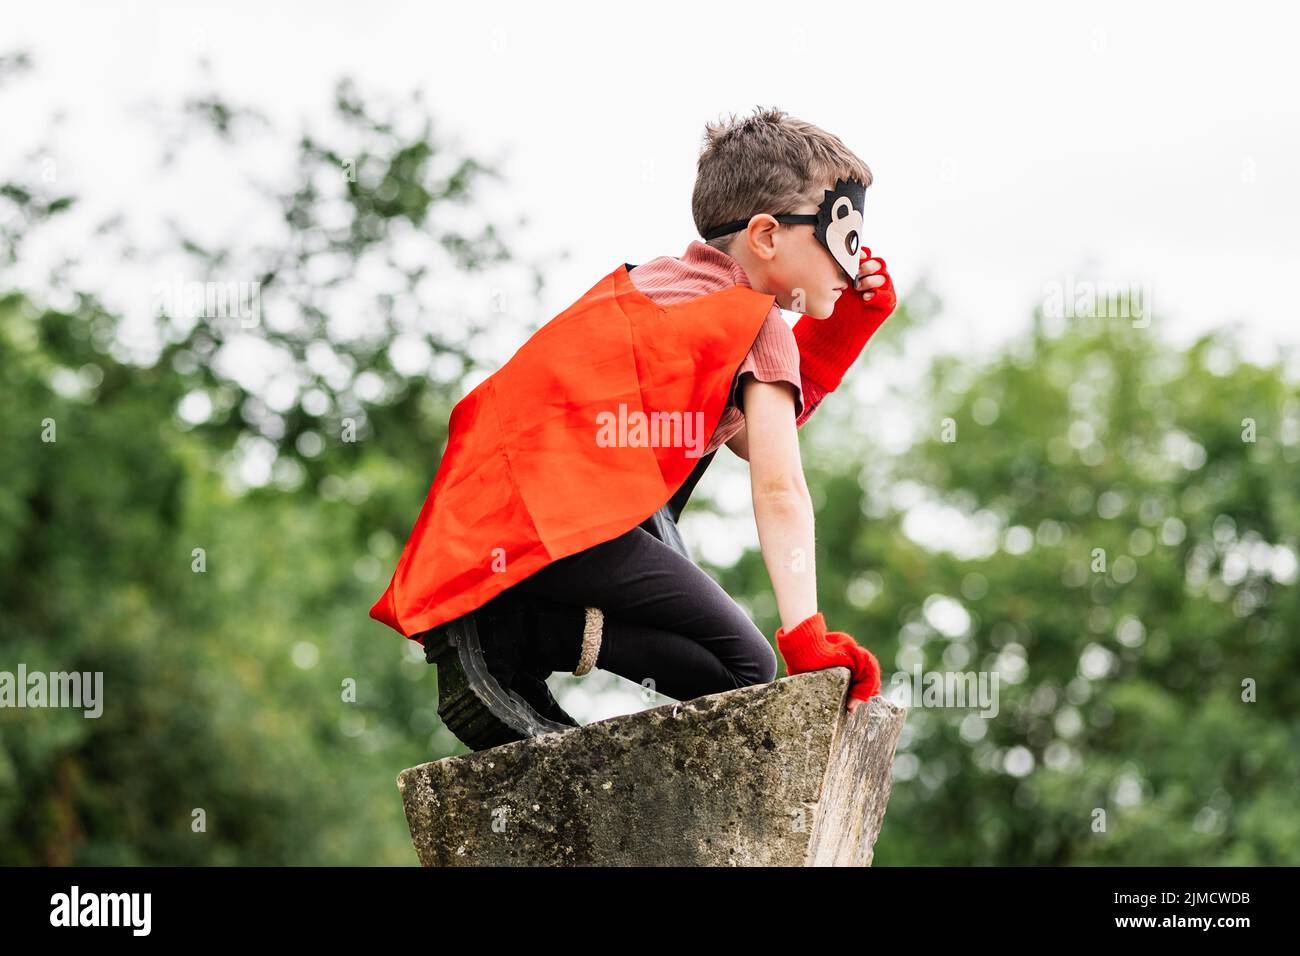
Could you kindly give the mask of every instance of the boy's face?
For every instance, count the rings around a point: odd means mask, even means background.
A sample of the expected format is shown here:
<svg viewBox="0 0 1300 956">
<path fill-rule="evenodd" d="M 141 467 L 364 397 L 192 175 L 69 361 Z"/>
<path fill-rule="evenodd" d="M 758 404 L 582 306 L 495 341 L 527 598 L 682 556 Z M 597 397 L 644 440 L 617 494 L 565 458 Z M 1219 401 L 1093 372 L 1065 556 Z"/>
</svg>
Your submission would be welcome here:
<svg viewBox="0 0 1300 956">
<path fill-rule="evenodd" d="M 841 266 L 815 235 L 815 226 L 808 224 L 778 224 L 772 221 L 772 228 L 765 230 L 758 247 L 752 250 L 757 256 L 756 265 L 761 277 L 757 284 L 753 274 L 750 278 L 755 288 L 776 296 L 780 308 L 822 319 L 830 316 L 840 295 L 855 294 Z M 819 202 L 806 201 L 788 212 L 814 214 L 818 212 Z M 826 183 L 817 191 L 834 189 L 834 183 Z M 738 244 L 747 241 L 743 232 L 737 239 Z"/>
</svg>

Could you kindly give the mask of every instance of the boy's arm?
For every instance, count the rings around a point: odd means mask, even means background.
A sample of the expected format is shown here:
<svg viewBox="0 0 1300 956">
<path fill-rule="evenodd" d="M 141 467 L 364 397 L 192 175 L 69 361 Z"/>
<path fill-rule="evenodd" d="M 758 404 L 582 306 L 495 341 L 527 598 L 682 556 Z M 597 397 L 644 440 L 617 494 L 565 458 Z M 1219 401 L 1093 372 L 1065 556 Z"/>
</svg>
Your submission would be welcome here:
<svg viewBox="0 0 1300 956">
<path fill-rule="evenodd" d="M 750 376 L 743 384 L 748 458 L 750 465 L 754 512 L 762 553 L 772 582 L 782 626 L 791 629 L 817 612 L 813 508 L 803 473 L 795 421 L 795 390 L 786 382 L 764 382 Z"/>
<path fill-rule="evenodd" d="M 801 428 L 816 409 L 827 394 L 814 382 L 804 376 L 803 381 L 803 394 L 806 405 L 801 414 L 796 421 L 796 428 Z M 748 433 L 746 425 L 743 421 L 741 426 L 734 436 L 725 443 L 728 448 L 741 459 L 749 461 L 748 442 Z"/>
<path fill-rule="evenodd" d="M 747 429 L 743 423 L 740 430 L 729 440 L 725 444 L 732 452 L 745 461 L 749 460 Z"/>
<path fill-rule="evenodd" d="M 861 702 L 881 692 L 880 665 L 872 653 L 843 631 L 828 632 L 823 615 L 817 609 L 814 549 L 813 509 L 803 473 L 795 423 L 795 386 L 789 381 L 764 382 L 751 376 L 743 385 L 747 437 L 755 515 L 763 555 L 773 586 L 781 621 L 775 640 L 789 675 L 834 667 L 847 667 L 853 677 L 845 707 L 852 712 Z"/>
<path fill-rule="evenodd" d="M 828 393 L 816 382 L 804 375 L 801 370 L 801 386 L 806 406 L 796 422 L 796 426 L 801 428 L 811 415 L 819 406 Z"/>
<path fill-rule="evenodd" d="M 805 406 L 802 412 L 796 420 L 796 428 L 801 428 L 821 403 L 827 393 L 816 383 L 806 377 L 802 377 Z M 749 462 L 748 437 L 747 425 L 743 421 L 740 428 L 725 444 L 736 456 Z"/>
</svg>

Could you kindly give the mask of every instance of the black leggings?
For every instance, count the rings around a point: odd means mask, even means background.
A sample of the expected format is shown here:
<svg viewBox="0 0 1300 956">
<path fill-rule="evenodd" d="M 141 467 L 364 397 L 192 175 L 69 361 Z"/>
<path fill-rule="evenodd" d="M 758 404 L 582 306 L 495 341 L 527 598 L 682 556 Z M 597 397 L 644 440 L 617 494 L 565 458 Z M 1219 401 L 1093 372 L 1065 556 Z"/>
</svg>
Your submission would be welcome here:
<svg viewBox="0 0 1300 956">
<path fill-rule="evenodd" d="M 683 700 L 774 680 L 778 665 L 770 642 L 722 587 L 689 557 L 675 525 L 694 486 L 714 455 L 705 456 L 674 498 L 659 512 L 621 536 L 555 561 L 514 586 L 546 600 L 572 606 L 600 608 L 604 614 L 602 642 L 595 666 L 647 686 L 671 698 Z"/>
</svg>

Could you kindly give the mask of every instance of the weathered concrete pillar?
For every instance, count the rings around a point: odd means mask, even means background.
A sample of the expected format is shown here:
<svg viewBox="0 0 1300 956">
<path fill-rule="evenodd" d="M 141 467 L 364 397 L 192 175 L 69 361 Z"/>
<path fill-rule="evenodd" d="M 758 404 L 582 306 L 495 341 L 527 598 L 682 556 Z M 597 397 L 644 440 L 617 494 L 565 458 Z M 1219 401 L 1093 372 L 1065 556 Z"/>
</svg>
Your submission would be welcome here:
<svg viewBox="0 0 1300 956">
<path fill-rule="evenodd" d="M 892 787 L 891 764 L 906 710 L 878 696 L 849 715 L 843 707 L 850 671 L 834 668 L 595 722 L 581 728 L 444 759 L 404 770 L 397 779 L 417 855 L 425 866 L 496 865 L 869 865 Z"/>
</svg>

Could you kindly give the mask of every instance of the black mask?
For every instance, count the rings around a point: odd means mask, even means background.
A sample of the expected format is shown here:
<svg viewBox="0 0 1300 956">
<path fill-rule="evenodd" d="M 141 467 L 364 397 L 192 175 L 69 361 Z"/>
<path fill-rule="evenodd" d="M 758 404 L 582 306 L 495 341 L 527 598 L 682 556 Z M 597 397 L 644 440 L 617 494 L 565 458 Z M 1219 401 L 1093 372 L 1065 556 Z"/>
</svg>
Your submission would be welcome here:
<svg viewBox="0 0 1300 956">
<path fill-rule="evenodd" d="M 855 179 L 837 179 L 834 190 L 824 190 L 824 197 L 816 214 L 781 214 L 772 216 L 776 221 L 787 224 L 814 224 L 816 238 L 830 253 L 851 283 L 857 282 L 866 185 Z M 704 233 L 703 238 L 709 240 L 748 227 L 749 219 L 741 219 L 711 228 Z"/>
</svg>

